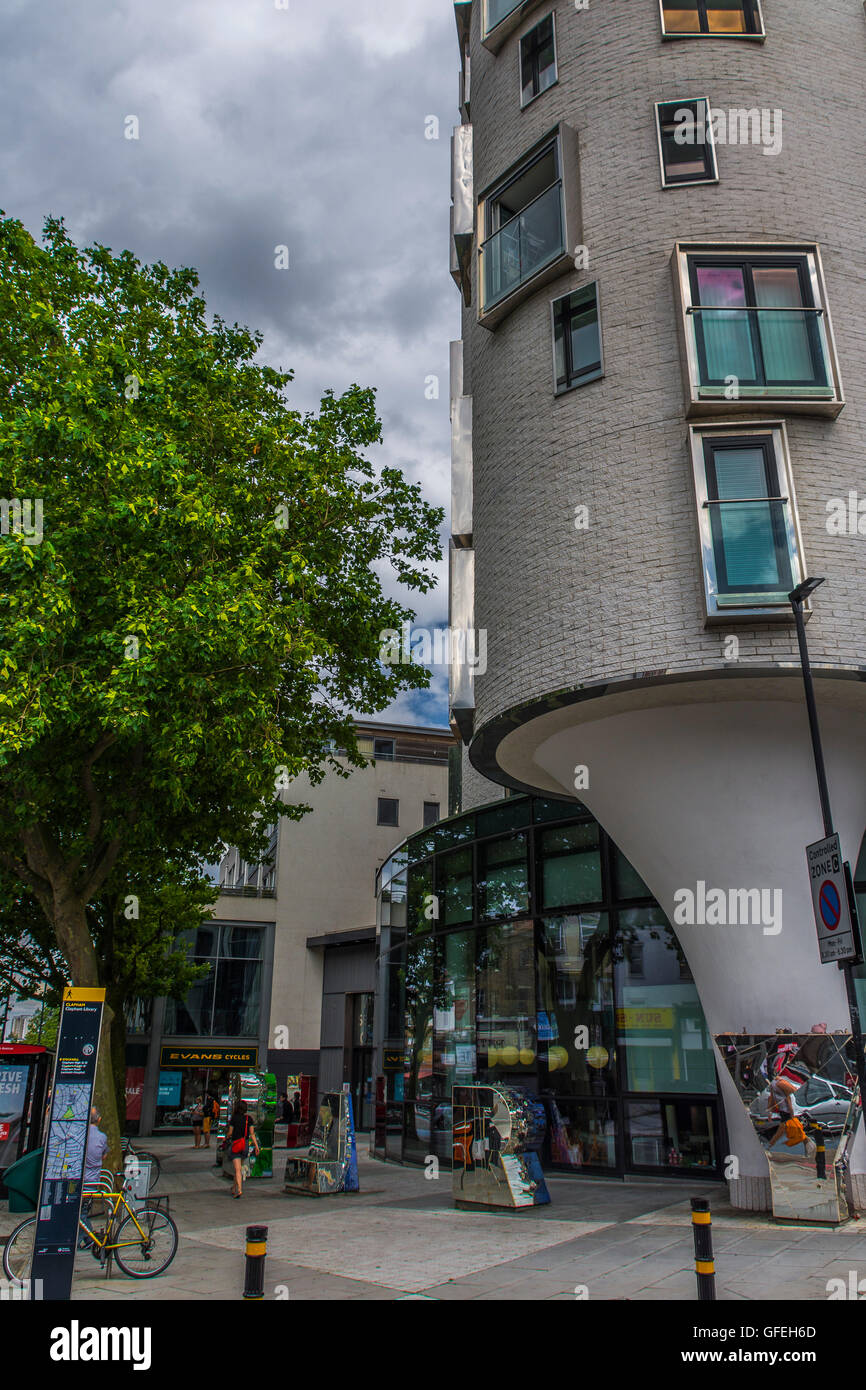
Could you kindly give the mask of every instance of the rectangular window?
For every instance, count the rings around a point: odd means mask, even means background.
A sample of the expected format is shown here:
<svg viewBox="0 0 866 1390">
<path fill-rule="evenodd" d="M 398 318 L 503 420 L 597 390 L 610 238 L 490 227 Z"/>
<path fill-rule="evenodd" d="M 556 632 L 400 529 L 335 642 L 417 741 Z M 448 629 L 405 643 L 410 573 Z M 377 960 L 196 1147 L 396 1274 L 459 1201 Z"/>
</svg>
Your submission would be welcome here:
<svg viewBox="0 0 866 1390">
<path fill-rule="evenodd" d="M 397 827 L 398 823 L 398 817 L 399 801 L 396 799 L 378 797 L 377 821 L 377 825 Z"/>
<path fill-rule="evenodd" d="M 374 758 L 381 760 L 395 760 L 395 740 L 384 738 L 376 738 L 373 742 L 373 752 Z"/>
<path fill-rule="evenodd" d="M 542 831 L 538 840 L 541 864 L 541 901 L 544 908 L 601 901 L 603 895 L 598 827 L 595 821 Z"/>
<path fill-rule="evenodd" d="M 554 16 L 552 12 L 521 39 L 520 48 L 521 105 L 525 107 L 535 98 L 557 82 L 557 73 L 555 41 Z"/>
<path fill-rule="evenodd" d="M 527 853 L 527 836 L 522 832 L 502 839 L 487 841 L 478 847 L 478 883 L 480 916 L 490 918 L 521 914 L 529 907 Z"/>
<path fill-rule="evenodd" d="M 663 188 L 719 181 L 712 124 L 709 120 L 709 101 L 705 98 L 656 103 L 657 130 Z"/>
<path fill-rule="evenodd" d="M 484 240 L 481 247 L 481 260 L 483 271 L 483 306 L 487 309 L 509 295 L 564 253 L 564 223 L 562 199 L 562 183 L 558 140 L 553 139 L 483 199 Z"/>
<path fill-rule="evenodd" d="M 836 416 L 844 404 L 827 311 L 823 281 L 817 248 L 775 246 L 767 249 L 682 246 L 677 247 L 677 284 L 684 311 L 686 352 L 692 413 L 699 402 L 712 402 L 722 410 L 741 411 L 744 400 L 790 401 L 789 410 Z"/>
<path fill-rule="evenodd" d="M 703 555 L 707 617 L 735 616 L 738 608 L 751 614 L 776 607 L 781 617 L 789 617 L 788 595 L 802 577 L 796 514 L 783 428 L 779 425 L 737 431 L 710 429 L 692 431 L 693 461 Z"/>
<path fill-rule="evenodd" d="M 759 0 L 661 0 L 662 26 L 664 36 L 691 36 L 699 34 L 736 37 L 764 37 L 764 29 Z"/>
<path fill-rule="evenodd" d="M 603 370 L 597 281 L 552 302 L 555 388 L 556 394 L 598 379 L 603 375 Z"/>
<path fill-rule="evenodd" d="M 434 825 L 440 818 L 440 802 L 429 802 L 425 801 L 423 807 L 423 824 L 425 828 Z"/>
</svg>

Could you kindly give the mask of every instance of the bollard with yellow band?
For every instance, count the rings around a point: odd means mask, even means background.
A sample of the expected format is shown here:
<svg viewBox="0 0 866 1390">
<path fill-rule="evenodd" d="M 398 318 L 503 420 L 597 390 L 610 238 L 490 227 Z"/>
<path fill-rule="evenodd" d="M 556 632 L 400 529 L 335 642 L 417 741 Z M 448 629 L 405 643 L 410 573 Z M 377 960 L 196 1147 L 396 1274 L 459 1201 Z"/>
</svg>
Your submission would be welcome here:
<svg viewBox="0 0 866 1390">
<path fill-rule="evenodd" d="M 247 1226 L 246 1231 L 246 1252 L 245 1281 L 243 1299 L 258 1300 L 264 1299 L 264 1275 L 268 1230 L 268 1226 Z"/>
<path fill-rule="evenodd" d="M 695 1254 L 695 1265 L 699 1301 L 715 1301 L 716 1297 L 710 1206 L 708 1199 L 698 1198 L 691 1198 L 691 1206 Z"/>
</svg>

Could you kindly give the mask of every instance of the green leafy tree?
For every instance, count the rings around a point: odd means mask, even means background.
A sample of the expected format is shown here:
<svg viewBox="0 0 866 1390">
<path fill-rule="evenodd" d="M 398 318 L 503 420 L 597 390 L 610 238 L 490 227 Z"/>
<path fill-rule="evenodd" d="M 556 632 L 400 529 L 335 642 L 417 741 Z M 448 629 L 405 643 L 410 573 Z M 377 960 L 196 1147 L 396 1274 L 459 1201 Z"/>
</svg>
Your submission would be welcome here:
<svg viewBox="0 0 866 1390">
<path fill-rule="evenodd" d="M 40 1045 L 50 1049 L 55 1049 L 60 1019 L 60 1006 L 43 1006 L 38 1014 L 34 1015 L 29 1021 L 24 1036 L 24 1042 Z"/>
<path fill-rule="evenodd" d="M 380 635 L 414 616 L 382 589 L 387 573 L 420 593 L 432 587 L 442 517 L 396 469 L 376 470 L 367 451 L 382 438 L 372 390 L 353 386 L 340 397 L 325 393 L 319 411 L 302 414 L 287 406 L 289 376 L 258 362 L 262 336 L 207 314 L 194 270 L 142 264 L 129 252 L 73 245 L 61 221 L 48 219 L 40 246 L 17 220 L 0 218 L 0 497 L 5 498 L 0 556 L 0 866 L 39 903 L 75 984 L 98 986 L 108 941 L 128 927 L 116 918 L 95 934 L 87 917 L 114 871 L 141 864 L 141 846 L 157 846 L 164 857 L 215 859 L 224 841 L 238 844 L 247 859 L 263 852 L 268 824 L 306 809 L 284 805 L 279 791 L 303 771 L 320 781 L 330 740 L 360 765 L 350 714 L 380 711 L 403 688 L 428 684 L 423 667 L 380 662 Z M 119 1128 L 106 1044 L 96 1094 L 116 1156 Z"/>
</svg>

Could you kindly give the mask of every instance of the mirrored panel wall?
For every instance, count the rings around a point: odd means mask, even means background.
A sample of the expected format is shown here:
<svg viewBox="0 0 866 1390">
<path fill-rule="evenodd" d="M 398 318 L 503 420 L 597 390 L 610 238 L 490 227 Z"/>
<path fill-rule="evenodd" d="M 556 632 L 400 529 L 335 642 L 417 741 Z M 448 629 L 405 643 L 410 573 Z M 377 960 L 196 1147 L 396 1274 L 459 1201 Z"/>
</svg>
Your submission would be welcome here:
<svg viewBox="0 0 866 1390">
<path fill-rule="evenodd" d="M 860 1100 L 856 1080 L 856 1063 L 849 1033 L 828 1033 L 820 1023 L 807 1035 L 784 1030 L 771 1035 L 721 1034 L 714 1040 L 734 1082 L 752 1126 L 766 1154 L 772 1191 L 773 1213 L 777 1220 L 837 1224 L 849 1218 L 844 1186 L 849 1155 L 860 1114 Z"/>
</svg>

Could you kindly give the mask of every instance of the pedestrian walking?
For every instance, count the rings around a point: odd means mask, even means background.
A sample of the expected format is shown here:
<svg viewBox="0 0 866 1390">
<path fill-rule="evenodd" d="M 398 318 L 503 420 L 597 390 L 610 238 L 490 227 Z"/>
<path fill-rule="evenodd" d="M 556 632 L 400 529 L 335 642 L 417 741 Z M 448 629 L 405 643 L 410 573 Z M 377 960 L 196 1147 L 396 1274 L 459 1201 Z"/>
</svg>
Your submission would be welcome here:
<svg viewBox="0 0 866 1390">
<path fill-rule="evenodd" d="M 209 1092 L 206 1092 L 203 1102 L 203 1108 L 202 1130 L 204 1138 L 204 1147 L 210 1147 L 210 1142 L 212 1127 L 217 1109 L 217 1103 L 213 1095 Z"/>
<path fill-rule="evenodd" d="M 258 1157 L 260 1149 L 253 1122 L 247 1113 L 246 1101 L 238 1101 L 231 1116 L 226 1137 L 226 1142 L 232 1161 L 234 1177 L 233 1197 L 239 1198 L 242 1194 L 243 1186 L 243 1165 L 248 1155 L 251 1144 Z"/>
<path fill-rule="evenodd" d="M 202 1132 L 204 1115 L 202 1096 L 197 1096 L 193 1104 L 191 1117 L 194 1139 L 194 1147 L 198 1149 L 201 1145 Z"/>
</svg>

